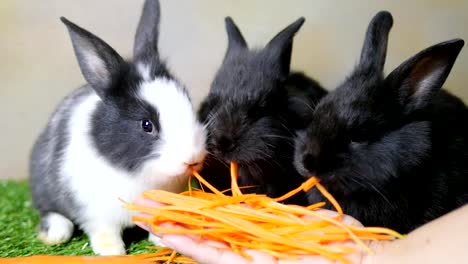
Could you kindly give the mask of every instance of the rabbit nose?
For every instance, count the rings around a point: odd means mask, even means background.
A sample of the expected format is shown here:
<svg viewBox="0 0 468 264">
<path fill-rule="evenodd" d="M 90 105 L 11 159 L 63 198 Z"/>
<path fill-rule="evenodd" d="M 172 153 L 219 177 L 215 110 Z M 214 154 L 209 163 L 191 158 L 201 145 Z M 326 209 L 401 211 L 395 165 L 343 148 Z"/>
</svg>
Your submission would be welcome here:
<svg viewBox="0 0 468 264">
<path fill-rule="evenodd" d="M 234 150 L 236 146 L 235 147 L 234 141 L 224 136 L 222 136 L 218 141 L 219 146 L 222 151 L 226 152 L 230 152 Z"/>
</svg>

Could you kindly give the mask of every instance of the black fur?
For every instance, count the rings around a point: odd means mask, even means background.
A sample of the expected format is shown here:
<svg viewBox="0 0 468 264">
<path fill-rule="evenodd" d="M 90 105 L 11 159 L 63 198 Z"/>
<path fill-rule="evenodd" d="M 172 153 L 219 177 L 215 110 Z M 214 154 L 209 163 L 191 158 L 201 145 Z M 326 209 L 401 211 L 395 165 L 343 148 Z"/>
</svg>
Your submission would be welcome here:
<svg viewBox="0 0 468 264">
<path fill-rule="evenodd" d="M 230 185 L 228 164 L 231 160 L 239 164 L 239 186 L 257 186 L 244 191 L 251 192 L 264 193 L 271 196 L 279 196 L 302 184 L 302 179 L 293 166 L 293 140 L 295 133 L 290 105 L 306 105 L 312 108 L 323 92 L 317 92 L 317 97 L 313 92 L 308 95 L 316 101 L 307 102 L 289 99 L 289 92 L 286 86 L 290 64 L 293 37 L 305 20 L 302 17 L 279 33 L 262 49 L 249 50 L 246 43 L 239 30 L 230 17 L 226 19 L 226 28 L 228 35 L 228 48 L 223 62 L 213 82 L 208 96 L 203 102 L 199 111 L 199 119 L 206 124 L 208 132 L 208 139 L 207 146 L 211 155 L 207 160 L 202 173 L 208 180 L 220 189 L 227 189 Z M 306 201 L 300 194 L 289 201 L 302 204 Z M 305 93 L 303 87 L 296 90 L 291 89 L 291 93 L 299 99 L 299 94 Z M 310 87 L 320 86 L 316 83 L 312 84 L 304 77 L 300 82 Z M 289 85 L 297 84 L 298 80 L 290 79 Z M 296 124 L 301 124 L 295 119 Z"/>
<path fill-rule="evenodd" d="M 452 40 L 435 45 L 417 54 L 395 69 L 387 78 L 383 78 L 383 72 L 388 36 L 392 23 L 392 16 L 387 12 L 379 12 L 369 25 L 359 64 L 351 75 L 337 88 L 322 99 L 314 111 L 310 127 L 297 139 L 295 165 L 305 178 L 316 175 L 343 207 L 344 212 L 360 220 L 364 225 L 389 227 L 401 232 L 408 232 L 423 224 L 452 210 L 468 201 L 468 110 L 461 100 L 441 89 L 463 45 L 463 40 Z M 308 193 L 309 203 L 315 203 L 324 199 L 315 189 Z"/>
<path fill-rule="evenodd" d="M 300 130 L 305 129 L 312 119 L 312 113 L 316 105 L 322 97 L 328 93 L 317 81 L 310 78 L 303 73 L 299 72 L 292 72 L 288 77 L 285 83 L 285 86 L 288 93 L 288 124 L 296 130 Z"/>
</svg>

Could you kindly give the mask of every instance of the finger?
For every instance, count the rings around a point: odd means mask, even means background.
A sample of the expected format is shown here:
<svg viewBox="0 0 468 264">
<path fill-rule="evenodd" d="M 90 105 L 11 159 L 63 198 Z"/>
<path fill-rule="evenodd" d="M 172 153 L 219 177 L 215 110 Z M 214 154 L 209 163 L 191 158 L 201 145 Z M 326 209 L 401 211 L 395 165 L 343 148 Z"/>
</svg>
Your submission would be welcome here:
<svg viewBox="0 0 468 264">
<path fill-rule="evenodd" d="M 269 254 L 256 250 L 244 250 L 244 252 L 253 258 L 253 261 L 251 262 L 247 262 L 250 264 L 270 264 L 274 263 L 274 264 L 278 263 L 277 259 Z"/>
<path fill-rule="evenodd" d="M 163 204 L 140 196 L 135 199 L 134 204 L 145 207 L 156 208 L 158 208 L 165 205 Z M 149 232 L 151 232 L 151 228 L 150 227 L 147 223 L 135 221 L 134 223 L 141 228 Z M 136 216 L 147 218 L 151 218 L 152 216 L 151 214 L 147 213 L 141 213 Z"/>
<path fill-rule="evenodd" d="M 216 264 L 220 263 L 231 264 L 245 264 L 250 263 L 241 256 L 228 249 L 218 248 L 199 240 L 195 240 L 189 236 L 181 235 L 162 235 L 162 242 L 166 245 L 170 247 L 180 253 L 193 259 L 198 262 L 206 264 Z"/>
<path fill-rule="evenodd" d="M 219 248 L 228 248 L 228 246 L 222 242 L 210 240 L 207 240 L 201 236 L 199 235 L 187 234 L 185 235 L 184 235 L 197 242 L 202 242 L 208 246 Z M 160 227 L 167 228 L 172 228 L 170 229 L 176 228 L 181 229 L 185 229 L 182 225 L 178 225 L 178 224 L 164 222 L 159 225 Z M 148 225 L 144 224 L 141 224 L 145 227 L 143 228 L 149 232 L 150 232 L 159 237 L 161 237 L 169 234 L 164 234 L 156 232 L 153 231 Z"/>
<path fill-rule="evenodd" d="M 149 232 L 151 232 L 151 229 L 149 224 L 147 223 L 149 222 L 139 221 L 134 221 L 135 225 L 136 225 L 141 228 Z M 149 220 L 153 218 L 154 217 L 150 214 L 146 213 L 140 213 L 134 216 L 136 216 L 136 217 L 147 218 Z"/>
<path fill-rule="evenodd" d="M 134 222 L 135 224 L 136 225 L 141 228 L 148 232 L 152 232 L 151 231 L 148 225 L 144 223 L 140 222 Z"/>
<path fill-rule="evenodd" d="M 211 240 L 207 240 L 201 237 L 190 237 L 195 241 L 199 241 L 197 242 L 202 243 L 207 246 L 212 247 L 218 248 L 221 249 L 227 249 L 229 248 L 228 245 L 222 242 L 218 241 Z"/>
<path fill-rule="evenodd" d="M 134 203 L 137 205 L 146 207 L 157 208 L 164 206 L 165 204 L 148 199 L 141 196 L 140 196 L 135 199 Z"/>
<path fill-rule="evenodd" d="M 356 219 L 351 216 L 347 215 L 343 215 L 342 219 L 341 220 L 342 223 L 359 227 L 360 227 L 364 226 Z M 321 215 L 328 218 L 334 218 L 338 216 L 339 214 L 335 211 L 324 209 L 320 209 L 316 210 L 316 212 Z M 309 219 L 313 219 L 319 221 L 320 221 L 320 219 L 316 217 L 310 216 L 305 216 L 305 218 Z"/>
<path fill-rule="evenodd" d="M 336 262 L 332 261 L 331 261 L 321 256 L 315 256 L 312 255 L 308 256 L 299 257 L 301 258 L 298 260 L 290 260 L 286 259 L 280 260 L 279 259 L 278 264 L 331 264 Z M 355 263 L 353 262 L 352 262 L 350 263 Z"/>
<path fill-rule="evenodd" d="M 150 225 L 151 219 L 150 222 L 134 221 L 135 224 L 141 228 L 155 235 L 160 237 L 162 235 L 154 231 L 153 230 L 151 223 Z M 183 228 L 182 226 L 174 224 L 164 223 L 159 224 L 160 227 L 169 228 Z M 136 216 L 146 218 L 152 219 L 152 215 L 147 213 L 142 213 Z"/>
<path fill-rule="evenodd" d="M 362 258 L 364 253 L 365 253 L 362 247 L 357 244 L 353 241 L 347 241 L 345 242 L 334 242 L 329 244 L 329 246 L 343 247 L 352 248 L 356 249 L 356 251 L 352 253 L 343 256 L 346 258 L 351 262 L 349 263 L 361 263 Z M 366 244 L 370 243 L 367 241 L 362 241 Z"/>
</svg>

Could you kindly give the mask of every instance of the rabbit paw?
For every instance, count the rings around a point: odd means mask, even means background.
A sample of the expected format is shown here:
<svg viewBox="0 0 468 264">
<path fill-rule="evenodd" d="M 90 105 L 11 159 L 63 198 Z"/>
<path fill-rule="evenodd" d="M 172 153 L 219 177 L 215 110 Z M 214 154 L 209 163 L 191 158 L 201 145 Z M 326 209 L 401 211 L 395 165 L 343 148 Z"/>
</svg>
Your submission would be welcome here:
<svg viewBox="0 0 468 264">
<path fill-rule="evenodd" d="M 119 232 L 97 231 L 90 234 L 91 246 L 95 254 L 104 256 L 117 255 L 126 255 L 125 246 Z"/>
<path fill-rule="evenodd" d="M 60 214 L 51 212 L 46 215 L 46 216 L 42 218 L 40 223 L 39 228 L 38 238 L 46 244 L 51 245 L 60 244 L 66 242 L 70 239 L 72 235 L 74 230 L 74 226 L 72 222 L 68 219 Z"/>
</svg>

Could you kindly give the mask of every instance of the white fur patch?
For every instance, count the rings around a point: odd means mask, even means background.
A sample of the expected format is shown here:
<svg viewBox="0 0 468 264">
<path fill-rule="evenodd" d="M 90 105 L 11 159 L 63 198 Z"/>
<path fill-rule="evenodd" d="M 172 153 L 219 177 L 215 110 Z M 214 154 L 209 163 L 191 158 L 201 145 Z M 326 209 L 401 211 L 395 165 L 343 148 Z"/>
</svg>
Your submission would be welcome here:
<svg viewBox="0 0 468 264">
<path fill-rule="evenodd" d="M 70 239 L 72 235 L 74 230 L 74 226 L 72 222 L 68 219 L 60 214 L 54 213 L 49 213 L 46 218 L 41 221 L 47 221 L 48 228 L 45 233 L 44 230 L 40 230 L 39 235 L 38 233 L 38 238 L 45 243 L 51 245 L 58 244 L 66 242 Z"/>
<path fill-rule="evenodd" d="M 131 212 L 123 208 L 120 198 L 130 203 L 145 190 L 162 188 L 171 191 L 178 192 L 183 190 L 185 180 L 178 181 L 156 172 L 148 172 L 143 175 L 130 175 L 125 171 L 114 166 L 98 153 L 92 143 L 89 133 L 92 113 L 101 99 L 93 92 L 77 106 L 73 112 L 68 125 L 72 135 L 68 146 L 65 152 L 64 162 L 61 169 L 64 177 L 64 182 L 70 185 L 80 205 L 85 209 L 79 222 L 83 223 L 83 228 L 88 234 L 99 231 L 104 228 L 119 233 L 123 227 L 131 226 Z"/>
<path fill-rule="evenodd" d="M 56 149 L 58 142 L 58 135 L 55 131 L 59 131 L 60 119 L 63 117 L 73 104 L 78 94 L 83 93 L 84 88 L 79 88 L 72 92 L 65 98 L 63 100 L 52 115 L 49 121 L 48 125 L 50 133 L 46 134 L 49 138 L 49 142 L 46 146 L 46 151 L 43 152 L 41 156 L 42 161 L 41 162 L 45 168 L 50 168 L 52 167 L 51 163 L 55 160 L 51 157 L 53 157 L 54 151 Z"/>
<path fill-rule="evenodd" d="M 150 74 L 150 70 L 148 66 L 141 63 L 140 62 L 137 66 L 138 71 L 145 82 L 146 81 L 151 81 Z"/>
<path fill-rule="evenodd" d="M 156 107 L 160 114 L 161 134 L 162 142 L 153 151 L 161 154 L 159 158 L 147 161 L 140 172 L 136 175 L 131 175 L 127 172 L 111 164 L 95 150 L 90 137 L 91 116 L 101 99 L 93 92 L 73 109 L 68 125 L 71 135 L 69 144 L 64 153 L 64 161 L 61 168 L 62 182 L 69 185 L 79 204 L 84 210 L 80 214 L 78 221 L 83 229 L 94 242 L 92 246 L 96 253 L 101 254 L 120 252 L 118 248 L 121 244 L 120 235 L 123 228 L 134 225 L 131 221 L 131 215 L 136 213 L 123 208 L 123 204 L 119 199 L 132 203 L 143 191 L 151 189 L 161 189 L 173 192 L 179 192 L 183 191 L 187 183 L 188 172 L 186 163 L 201 162 L 205 156 L 205 130 L 198 122 L 189 100 L 185 94 L 177 88 L 176 82 L 164 80 L 157 80 L 143 83 L 140 90 L 140 94 L 144 100 Z M 107 249 L 98 245 L 110 245 Z M 99 239 L 104 234 L 105 239 Z"/>
<path fill-rule="evenodd" d="M 206 155 L 205 142 L 206 133 L 204 127 L 198 122 L 192 106 L 188 97 L 174 80 L 157 79 L 150 82 L 145 82 L 141 85 L 140 92 L 141 97 L 159 112 L 159 119 L 161 130 L 160 135 L 161 139 L 161 143 L 153 152 L 160 153 L 161 157 L 145 166 L 143 170 L 156 172 L 163 175 L 179 175 L 187 172 L 187 164 L 202 162 Z"/>
<path fill-rule="evenodd" d="M 105 256 L 118 255 L 126 255 L 125 245 L 121 237 L 121 234 L 113 231 L 115 230 L 108 230 L 102 229 L 92 233 L 90 236 L 91 247 L 96 254 Z"/>
</svg>

